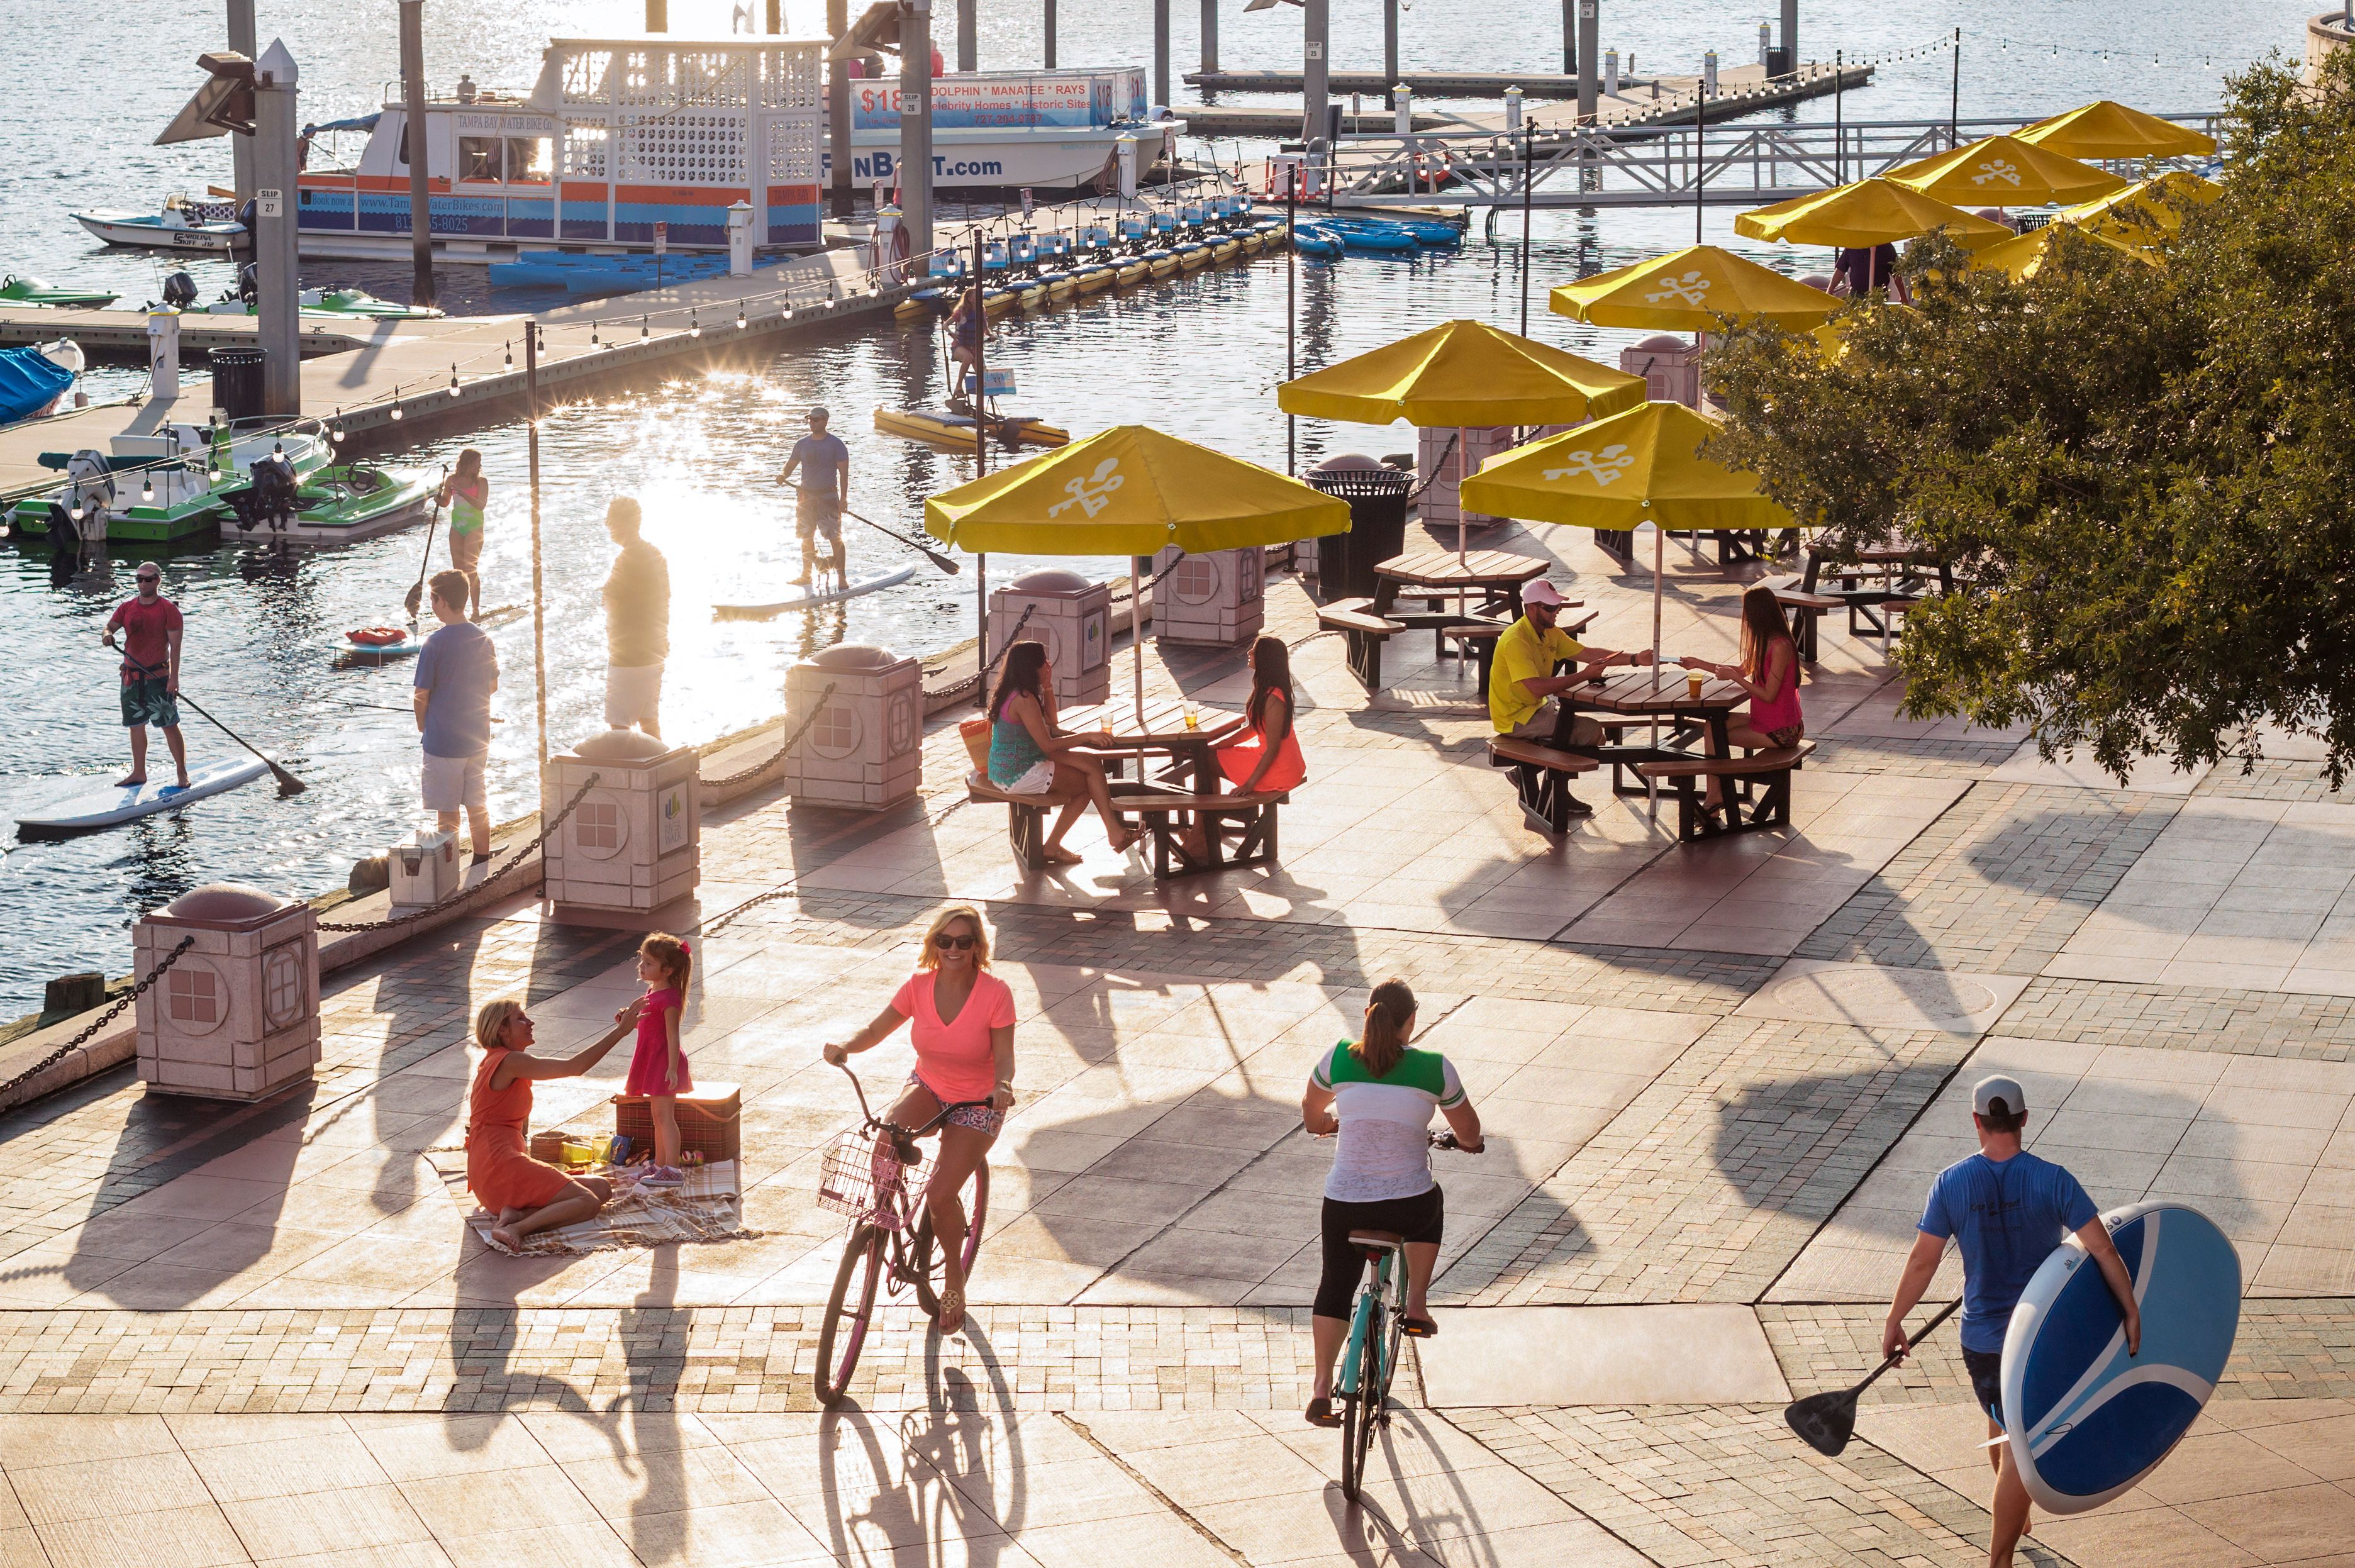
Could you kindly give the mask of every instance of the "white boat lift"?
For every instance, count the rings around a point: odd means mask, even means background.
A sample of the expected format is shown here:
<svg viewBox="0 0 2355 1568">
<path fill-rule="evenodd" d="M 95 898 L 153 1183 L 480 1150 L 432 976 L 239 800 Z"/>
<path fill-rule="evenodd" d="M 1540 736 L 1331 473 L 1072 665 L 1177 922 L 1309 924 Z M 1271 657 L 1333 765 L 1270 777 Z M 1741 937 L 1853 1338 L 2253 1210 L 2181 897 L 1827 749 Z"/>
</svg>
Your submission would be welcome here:
<svg viewBox="0 0 2355 1568">
<path fill-rule="evenodd" d="M 1511 129 L 1453 116 L 1455 127 L 1344 136 L 1327 166 L 1324 184 L 1331 207 L 1347 208 L 1446 205 L 1586 208 L 1709 205 L 1753 208 L 1823 190 L 1940 154 L 1990 134 L 2018 131 L 2031 121 L 2018 117 L 1800 123 L 1665 124 L 1565 130 L 1525 123 Z M 2163 115 L 2215 135 L 2222 131 L 2221 111 Z M 1984 206 L 2008 206 L 1999 188 L 1989 188 Z"/>
</svg>

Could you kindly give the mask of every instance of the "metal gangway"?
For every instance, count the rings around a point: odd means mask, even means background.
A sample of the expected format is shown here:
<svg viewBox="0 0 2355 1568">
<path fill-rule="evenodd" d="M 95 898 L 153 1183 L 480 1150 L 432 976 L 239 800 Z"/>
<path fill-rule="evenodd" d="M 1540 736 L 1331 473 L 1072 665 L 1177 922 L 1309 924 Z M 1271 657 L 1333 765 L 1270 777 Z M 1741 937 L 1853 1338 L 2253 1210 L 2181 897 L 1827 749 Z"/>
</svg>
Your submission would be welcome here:
<svg viewBox="0 0 2355 1568">
<path fill-rule="evenodd" d="M 1810 123 L 1733 123 L 1700 127 L 1660 121 L 1635 126 L 1550 127 L 1529 120 L 1515 128 L 1451 115 L 1444 128 L 1345 135 L 1325 165 L 1321 201 L 1339 208 L 1447 205 L 1587 208 L 1708 205 L 1763 206 L 1876 175 L 2033 122 L 2021 118 Z M 2221 136 L 2224 114 L 2213 110 L 2161 116 Z M 2001 187 L 1991 185 L 1983 206 L 2006 207 Z"/>
</svg>

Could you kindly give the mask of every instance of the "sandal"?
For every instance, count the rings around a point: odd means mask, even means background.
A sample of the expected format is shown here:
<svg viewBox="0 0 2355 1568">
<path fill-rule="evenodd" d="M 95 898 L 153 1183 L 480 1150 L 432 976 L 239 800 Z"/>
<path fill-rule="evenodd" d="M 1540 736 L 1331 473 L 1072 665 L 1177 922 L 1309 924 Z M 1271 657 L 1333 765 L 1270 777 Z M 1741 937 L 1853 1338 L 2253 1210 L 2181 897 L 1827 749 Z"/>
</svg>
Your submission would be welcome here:
<svg viewBox="0 0 2355 1568">
<path fill-rule="evenodd" d="M 1402 1315 L 1401 1320 L 1401 1330 L 1405 1337 L 1420 1339 L 1435 1337 L 1438 1332 L 1438 1326 L 1433 1317 Z"/>
<path fill-rule="evenodd" d="M 965 1313 L 965 1302 L 961 1289 L 951 1288 L 941 1291 L 935 1321 L 943 1336 L 956 1333 L 962 1327 Z"/>
<path fill-rule="evenodd" d="M 1319 1396 L 1308 1401 L 1305 1413 L 1306 1420 L 1311 1425 L 1327 1428 L 1338 1428 L 1342 1424 L 1340 1418 L 1333 1413 L 1330 1397 Z"/>
</svg>

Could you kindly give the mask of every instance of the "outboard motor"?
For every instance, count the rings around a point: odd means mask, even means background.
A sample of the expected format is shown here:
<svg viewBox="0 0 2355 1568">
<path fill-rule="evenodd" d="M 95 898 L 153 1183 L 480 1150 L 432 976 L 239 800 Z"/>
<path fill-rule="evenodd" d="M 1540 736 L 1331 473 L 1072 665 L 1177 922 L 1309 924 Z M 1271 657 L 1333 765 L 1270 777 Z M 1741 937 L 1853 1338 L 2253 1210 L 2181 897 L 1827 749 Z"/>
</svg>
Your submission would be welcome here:
<svg viewBox="0 0 2355 1568">
<path fill-rule="evenodd" d="M 195 305 L 197 296 L 197 285 L 191 275 L 185 271 L 175 271 L 163 280 L 163 304 L 175 309 L 186 310 Z"/>
<path fill-rule="evenodd" d="M 249 262 L 241 266 L 239 272 L 238 295 L 240 301 L 249 304 L 256 304 L 258 300 L 258 263 Z"/>
<path fill-rule="evenodd" d="M 59 523 L 82 549 L 103 548 L 109 534 L 109 515 L 117 495 L 106 456 L 94 449 L 80 449 L 72 453 L 65 469 L 69 484 L 61 505 L 53 511 L 52 538 L 58 540 Z"/>
<path fill-rule="evenodd" d="M 250 466 L 251 486 L 229 497 L 241 530 L 249 531 L 266 525 L 274 532 L 282 532 L 293 520 L 297 493 L 297 480 L 293 467 L 280 450 L 254 461 Z"/>
</svg>

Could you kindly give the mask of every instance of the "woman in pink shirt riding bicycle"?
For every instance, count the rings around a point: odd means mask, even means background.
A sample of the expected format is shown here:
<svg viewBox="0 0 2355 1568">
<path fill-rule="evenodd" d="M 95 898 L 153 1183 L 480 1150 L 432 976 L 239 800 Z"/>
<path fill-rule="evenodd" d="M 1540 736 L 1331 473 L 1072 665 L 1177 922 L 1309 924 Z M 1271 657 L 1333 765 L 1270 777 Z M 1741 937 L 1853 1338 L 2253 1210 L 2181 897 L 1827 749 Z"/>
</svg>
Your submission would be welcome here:
<svg viewBox="0 0 2355 1568">
<path fill-rule="evenodd" d="M 977 909 L 960 903 L 943 909 L 926 934 L 916 971 L 875 1018 L 847 1042 L 824 1046 L 824 1060 L 837 1067 L 891 1036 L 903 1023 L 911 1024 L 916 1064 L 889 1120 L 901 1127 L 922 1127 L 950 1104 L 981 1102 L 952 1113 L 942 1129 L 942 1143 L 925 1198 L 943 1255 L 945 1276 L 938 1321 L 944 1334 L 960 1328 L 964 1310 L 962 1252 L 967 1221 L 959 1193 L 993 1145 L 1013 1104 L 1015 1004 L 1010 987 L 989 972 L 989 937 Z"/>
</svg>

